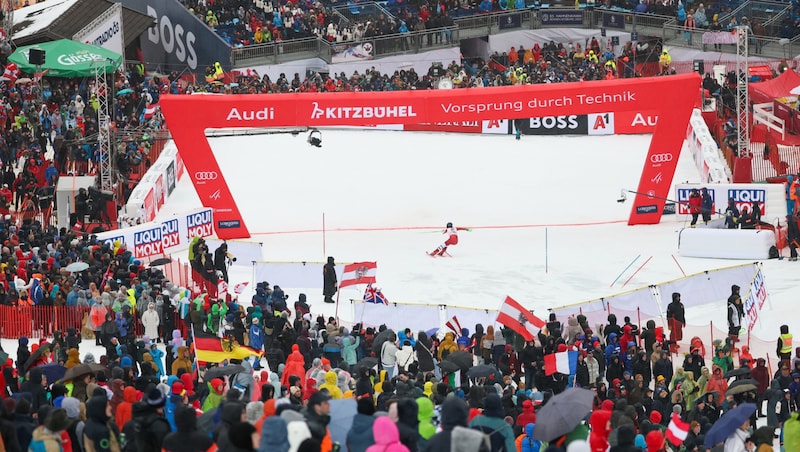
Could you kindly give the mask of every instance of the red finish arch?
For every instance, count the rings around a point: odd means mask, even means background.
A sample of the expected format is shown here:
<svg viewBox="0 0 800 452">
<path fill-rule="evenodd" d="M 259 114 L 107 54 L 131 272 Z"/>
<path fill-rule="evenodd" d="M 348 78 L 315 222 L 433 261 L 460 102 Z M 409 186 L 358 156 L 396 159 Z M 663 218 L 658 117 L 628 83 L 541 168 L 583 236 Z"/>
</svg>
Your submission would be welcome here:
<svg viewBox="0 0 800 452">
<path fill-rule="evenodd" d="M 677 164 L 684 135 L 701 83 L 700 75 L 693 74 L 603 81 L 446 90 L 336 93 L 305 93 L 250 95 L 164 95 L 159 102 L 167 123 L 203 206 L 212 208 L 218 237 L 225 239 L 249 237 L 249 233 L 224 177 L 210 178 L 209 174 L 222 175 L 205 135 L 205 130 L 211 128 L 233 128 L 315 126 L 352 126 L 382 124 L 406 124 L 524 118 L 625 111 L 658 112 L 658 118 L 643 171 L 629 218 L 629 224 L 654 224 L 659 222 Z"/>
</svg>

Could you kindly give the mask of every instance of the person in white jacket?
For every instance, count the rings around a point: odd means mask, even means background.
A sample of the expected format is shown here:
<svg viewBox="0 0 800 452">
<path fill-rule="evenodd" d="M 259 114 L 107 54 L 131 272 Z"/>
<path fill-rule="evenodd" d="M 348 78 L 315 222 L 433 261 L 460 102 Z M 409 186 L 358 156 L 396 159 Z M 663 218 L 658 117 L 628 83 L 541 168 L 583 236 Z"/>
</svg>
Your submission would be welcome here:
<svg viewBox="0 0 800 452">
<path fill-rule="evenodd" d="M 391 379 L 395 374 L 395 366 L 397 363 L 397 355 L 398 350 L 395 344 L 397 338 L 395 334 L 391 333 L 385 342 L 381 345 L 380 358 L 382 369 L 387 371 L 387 379 Z"/>
<path fill-rule="evenodd" d="M 160 319 L 158 313 L 155 309 L 155 304 L 152 302 L 150 302 L 146 311 L 142 314 L 141 321 L 143 325 L 144 329 L 144 335 L 149 336 L 152 340 L 160 337 L 158 333 L 158 328 L 160 324 Z"/>
<path fill-rule="evenodd" d="M 416 352 L 412 346 L 409 340 L 405 340 L 400 350 L 396 351 L 396 360 L 398 371 L 408 371 L 410 365 L 416 362 L 417 360 Z"/>
</svg>

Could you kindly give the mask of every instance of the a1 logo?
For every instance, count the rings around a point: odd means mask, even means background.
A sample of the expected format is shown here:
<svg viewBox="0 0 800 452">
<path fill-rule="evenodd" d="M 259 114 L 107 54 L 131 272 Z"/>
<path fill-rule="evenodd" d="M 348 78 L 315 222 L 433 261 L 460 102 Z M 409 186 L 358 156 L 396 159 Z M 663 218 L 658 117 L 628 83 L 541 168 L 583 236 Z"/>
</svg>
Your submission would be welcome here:
<svg viewBox="0 0 800 452">
<path fill-rule="evenodd" d="M 613 112 L 607 113 L 596 113 L 588 114 L 588 134 L 597 136 L 600 135 L 613 135 L 615 132 L 615 118 Z"/>
</svg>

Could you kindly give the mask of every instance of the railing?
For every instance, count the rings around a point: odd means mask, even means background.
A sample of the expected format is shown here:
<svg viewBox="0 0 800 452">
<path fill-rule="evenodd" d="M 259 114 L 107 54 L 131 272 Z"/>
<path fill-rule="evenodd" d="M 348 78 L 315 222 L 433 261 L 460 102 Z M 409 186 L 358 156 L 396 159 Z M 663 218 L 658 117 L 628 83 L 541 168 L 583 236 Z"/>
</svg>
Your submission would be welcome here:
<svg viewBox="0 0 800 452">
<path fill-rule="evenodd" d="M 457 44 L 459 40 L 459 31 L 458 27 L 446 27 L 436 29 L 386 36 L 377 37 L 370 40 L 373 44 L 373 57 L 379 57 L 400 54 L 417 53 L 434 49 L 441 48 L 450 47 Z M 337 43 L 331 46 L 334 51 L 338 45 L 346 45 L 349 43 Z"/>
<path fill-rule="evenodd" d="M 785 139 L 785 120 L 782 119 L 776 116 L 772 113 L 773 105 L 772 103 L 765 103 L 761 104 L 753 104 L 753 125 L 762 124 L 768 128 L 773 130 L 781 134 L 782 139 Z"/>
<path fill-rule="evenodd" d="M 269 63 L 276 64 L 282 62 L 283 55 L 310 53 L 323 59 L 329 62 L 329 56 L 325 57 L 324 39 L 316 37 L 307 38 L 277 42 L 266 43 L 234 48 L 231 52 L 231 56 L 233 67 L 238 67 L 237 65 L 248 60 L 259 60 L 259 63 Z"/>
<path fill-rule="evenodd" d="M 388 18 L 395 20 L 397 19 L 387 10 L 380 5 L 374 2 L 360 2 L 358 3 L 350 3 L 346 5 L 336 6 L 333 9 L 334 12 L 344 17 L 351 22 L 364 22 L 364 16 L 376 18 L 382 14 Z"/>
<path fill-rule="evenodd" d="M 54 331 L 62 331 L 66 337 L 67 328 L 75 328 L 84 340 L 93 337 L 92 324 L 90 317 L 90 308 L 83 306 L 12 306 L 2 305 L 0 309 L 0 337 L 7 339 L 17 339 L 23 337 L 38 339 L 52 337 Z M 133 329 L 128 333 L 137 336 L 143 335 L 143 328 L 133 309 Z M 185 334 L 185 328 L 184 321 L 175 313 L 173 329 L 179 329 Z"/>
</svg>

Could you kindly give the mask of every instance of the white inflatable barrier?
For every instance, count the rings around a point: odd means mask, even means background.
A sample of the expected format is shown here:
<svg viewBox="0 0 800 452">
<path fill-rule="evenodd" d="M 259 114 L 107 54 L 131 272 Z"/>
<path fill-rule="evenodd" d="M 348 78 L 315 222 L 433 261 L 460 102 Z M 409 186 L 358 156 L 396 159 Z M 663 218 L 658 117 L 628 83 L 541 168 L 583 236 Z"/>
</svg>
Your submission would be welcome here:
<svg viewBox="0 0 800 452">
<path fill-rule="evenodd" d="M 694 158 L 695 165 L 700 173 L 702 183 L 730 183 L 732 180 L 732 174 L 720 150 L 708 129 L 706 124 L 699 109 L 694 109 L 687 130 L 686 143 Z"/>
<path fill-rule="evenodd" d="M 176 185 L 177 181 L 183 172 L 183 165 L 174 142 L 170 141 L 162 151 L 159 157 L 143 176 L 132 192 L 124 208 L 128 223 L 134 225 L 153 221 L 157 213 L 166 202 Z"/>
<path fill-rule="evenodd" d="M 679 236 L 679 252 L 681 256 L 688 257 L 727 259 L 765 260 L 769 258 L 769 250 L 776 242 L 774 232 L 770 230 L 713 229 L 707 228 L 688 228 L 682 230 Z"/>
</svg>

